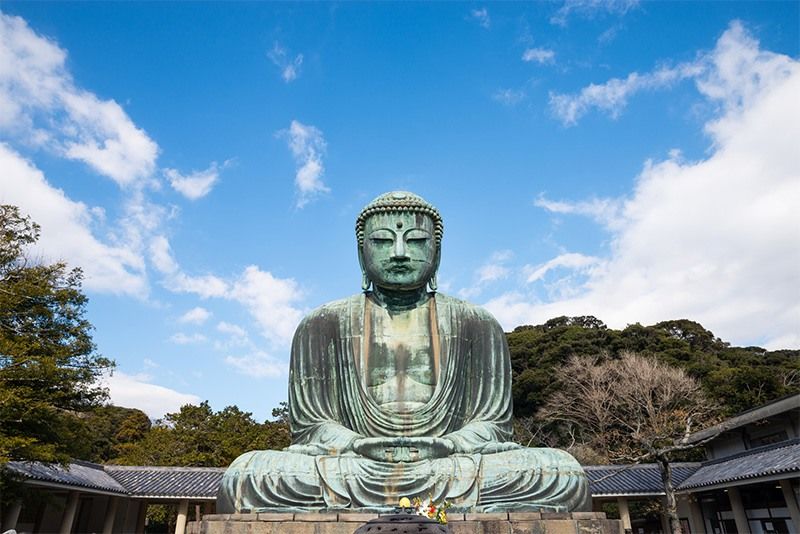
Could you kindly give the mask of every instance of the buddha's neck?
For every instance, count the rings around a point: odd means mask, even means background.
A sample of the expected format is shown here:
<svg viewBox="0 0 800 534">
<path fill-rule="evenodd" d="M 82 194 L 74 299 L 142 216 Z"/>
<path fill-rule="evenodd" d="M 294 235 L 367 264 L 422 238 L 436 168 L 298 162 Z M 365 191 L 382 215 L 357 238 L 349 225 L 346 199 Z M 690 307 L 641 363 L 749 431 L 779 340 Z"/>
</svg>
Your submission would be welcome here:
<svg viewBox="0 0 800 534">
<path fill-rule="evenodd" d="M 420 306 L 429 300 L 429 294 L 425 286 L 417 289 L 405 290 L 394 290 L 385 288 L 381 288 L 376 286 L 373 290 L 372 294 L 376 303 L 390 311 L 399 311 L 411 309 Z"/>
</svg>

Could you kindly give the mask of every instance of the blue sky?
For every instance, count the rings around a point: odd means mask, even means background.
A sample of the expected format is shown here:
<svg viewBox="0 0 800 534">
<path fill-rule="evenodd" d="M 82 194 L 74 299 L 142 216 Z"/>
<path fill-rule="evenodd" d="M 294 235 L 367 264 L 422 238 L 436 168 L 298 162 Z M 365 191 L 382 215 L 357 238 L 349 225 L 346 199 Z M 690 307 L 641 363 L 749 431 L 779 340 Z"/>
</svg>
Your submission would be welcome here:
<svg viewBox="0 0 800 534">
<path fill-rule="evenodd" d="M 352 226 L 361 207 L 383 191 L 407 188 L 438 206 L 446 221 L 439 289 L 488 307 L 507 329 L 561 315 L 595 315 L 613 327 L 681 318 L 697 320 L 727 341 L 775 348 L 800 346 L 800 150 L 800 5 L 796 2 L 657 2 L 579 0 L 541 3 L 0 3 L 0 202 L 18 204 L 42 225 L 42 239 L 32 254 L 48 261 L 62 259 L 83 269 L 98 350 L 117 361 L 117 371 L 107 381 L 114 403 L 142 408 L 155 418 L 185 403 L 208 399 L 216 410 L 233 403 L 263 419 L 285 397 L 290 336 L 302 315 L 324 302 L 356 293 L 361 285 Z"/>
</svg>

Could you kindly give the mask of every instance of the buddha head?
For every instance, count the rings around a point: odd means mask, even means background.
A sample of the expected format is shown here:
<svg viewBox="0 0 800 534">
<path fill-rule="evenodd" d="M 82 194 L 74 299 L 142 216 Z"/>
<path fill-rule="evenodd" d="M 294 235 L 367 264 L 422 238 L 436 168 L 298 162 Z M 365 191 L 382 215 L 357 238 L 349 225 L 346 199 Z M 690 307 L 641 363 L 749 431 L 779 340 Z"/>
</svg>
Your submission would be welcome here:
<svg viewBox="0 0 800 534">
<path fill-rule="evenodd" d="M 419 290 L 428 285 L 432 291 L 436 291 L 436 274 L 440 259 L 440 246 L 443 233 L 443 224 L 439 211 L 419 196 L 409 192 L 395 191 L 381 195 L 368 204 L 359 214 L 356 224 L 359 261 L 362 271 L 362 289 L 366 291 L 373 283 L 377 288 L 395 291 Z"/>
</svg>

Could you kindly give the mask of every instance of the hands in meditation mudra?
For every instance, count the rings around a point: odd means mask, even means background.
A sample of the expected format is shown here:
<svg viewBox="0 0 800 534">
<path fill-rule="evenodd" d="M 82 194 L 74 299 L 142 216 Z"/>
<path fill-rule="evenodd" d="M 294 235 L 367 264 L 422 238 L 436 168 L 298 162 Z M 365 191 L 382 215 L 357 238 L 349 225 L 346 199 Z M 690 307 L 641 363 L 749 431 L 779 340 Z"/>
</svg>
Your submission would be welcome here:
<svg viewBox="0 0 800 534">
<path fill-rule="evenodd" d="M 284 451 L 251 451 L 235 459 L 224 475 L 217 502 L 218 513 L 346 509 L 384 511 L 393 509 L 401 497 L 432 496 L 435 501 L 449 500 L 455 509 L 474 511 L 572 511 L 584 509 L 589 502 L 588 483 L 582 468 L 572 456 L 558 449 L 526 448 L 511 442 L 512 420 L 510 359 L 504 331 L 488 311 L 436 292 L 436 274 L 444 225 L 437 210 L 420 197 L 406 191 L 383 194 L 362 210 L 356 224 L 363 293 L 327 304 L 309 314 L 298 327 L 292 344 L 289 383 L 289 414 L 293 444 Z"/>
</svg>

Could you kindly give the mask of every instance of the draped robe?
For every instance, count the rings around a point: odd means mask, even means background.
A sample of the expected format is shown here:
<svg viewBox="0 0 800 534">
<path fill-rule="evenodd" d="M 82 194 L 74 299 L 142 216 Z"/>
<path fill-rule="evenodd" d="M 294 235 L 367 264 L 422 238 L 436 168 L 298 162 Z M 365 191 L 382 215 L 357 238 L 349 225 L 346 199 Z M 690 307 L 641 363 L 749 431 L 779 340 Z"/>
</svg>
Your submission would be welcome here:
<svg viewBox="0 0 800 534">
<path fill-rule="evenodd" d="M 284 451 L 252 451 L 237 458 L 225 472 L 218 497 L 219 512 L 262 511 L 281 509 L 313 510 L 346 508 L 380 510 L 395 506 L 401 496 L 431 496 L 436 500 L 449 499 L 458 510 L 527 510 L 570 511 L 584 508 L 588 500 L 588 485 L 583 470 L 571 456 L 557 449 L 530 449 L 510 444 L 512 421 L 510 358 L 503 329 L 489 313 L 478 307 L 438 293 L 429 300 L 436 383 L 431 399 L 418 409 L 405 413 L 387 410 L 376 403 L 365 386 L 366 348 L 370 342 L 369 322 L 370 296 L 358 295 L 322 306 L 302 320 L 292 344 L 289 383 L 289 412 L 293 444 Z M 371 460 L 352 452 L 352 443 L 360 437 L 437 437 L 449 439 L 456 445 L 452 456 L 401 462 Z"/>
</svg>

